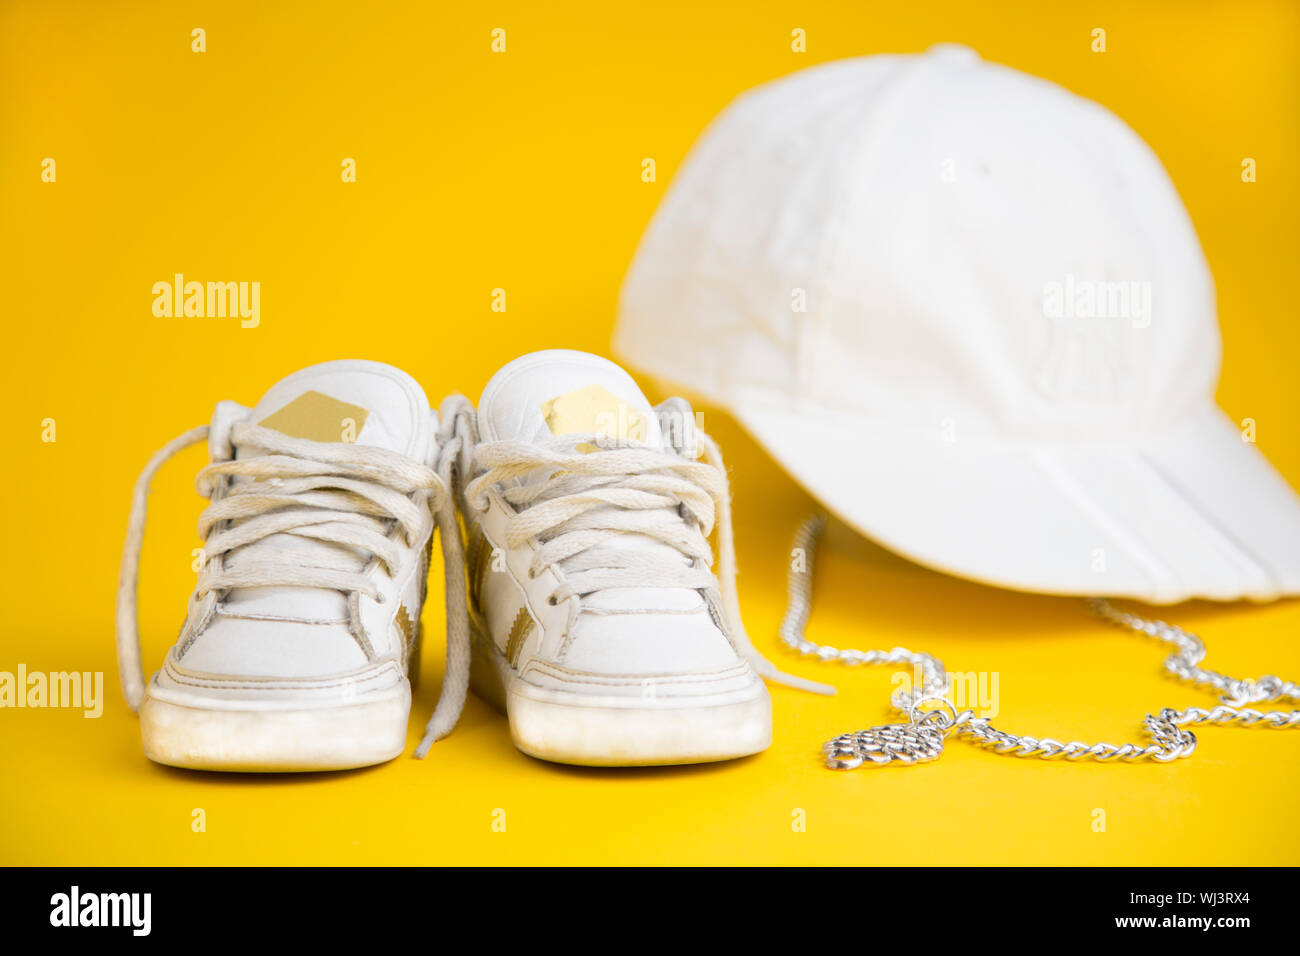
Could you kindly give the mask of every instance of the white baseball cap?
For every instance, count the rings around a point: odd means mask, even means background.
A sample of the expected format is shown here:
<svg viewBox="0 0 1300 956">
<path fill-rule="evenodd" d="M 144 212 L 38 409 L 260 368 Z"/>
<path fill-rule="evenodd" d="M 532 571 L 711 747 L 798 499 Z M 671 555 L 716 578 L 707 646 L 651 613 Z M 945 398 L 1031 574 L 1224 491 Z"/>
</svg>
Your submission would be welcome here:
<svg viewBox="0 0 1300 956">
<path fill-rule="evenodd" d="M 623 287 L 614 349 L 632 365 L 728 409 L 809 492 L 857 530 L 921 564 L 987 583 L 1037 592 L 1126 596 L 1163 604 L 1194 598 L 1262 600 L 1300 593 L 1300 499 L 1213 400 L 1220 357 L 1213 282 L 1189 217 L 1159 160 L 1135 133 L 1105 108 L 1041 79 L 981 61 L 973 51 L 947 45 L 919 55 L 879 55 L 819 65 L 745 93 L 724 111 L 695 145 L 644 236 Z"/>
</svg>

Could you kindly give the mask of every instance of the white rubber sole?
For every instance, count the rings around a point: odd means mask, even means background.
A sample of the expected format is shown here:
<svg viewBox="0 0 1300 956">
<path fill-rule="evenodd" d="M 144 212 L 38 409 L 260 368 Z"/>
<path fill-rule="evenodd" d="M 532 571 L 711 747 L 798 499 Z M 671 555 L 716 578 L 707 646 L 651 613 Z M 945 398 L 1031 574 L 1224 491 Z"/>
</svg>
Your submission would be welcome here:
<svg viewBox="0 0 1300 956">
<path fill-rule="evenodd" d="M 688 764 L 734 759 L 764 751 L 771 743 L 771 704 L 765 688 L 759 682 L 752 697 L 725 703 L 693 706 L 676 701 L 658 701 L 651 704 L 625 698 L 567 693 L 539 688 L 518 678 L 503 656 L 480 639 L 474 640 L 471 679 L 475 692 L 508 716 L 513 743 L 520 751 L 546 761 L 587 766 L 643 766 Z"/>
<path fill-rule="evenodd" d="M 256 710 L 208 709 L 147 697 L 139 710 L 143 748 L 148 759 L 170 766 L 202 770 L 260 772 L 302 772 L 356 768 L 382 763 L 399 756 L 405 750 L 410 701 L 409 687 L 403 687 L 400 693 L 339 706 L 291 710 Z"/>
</svg>

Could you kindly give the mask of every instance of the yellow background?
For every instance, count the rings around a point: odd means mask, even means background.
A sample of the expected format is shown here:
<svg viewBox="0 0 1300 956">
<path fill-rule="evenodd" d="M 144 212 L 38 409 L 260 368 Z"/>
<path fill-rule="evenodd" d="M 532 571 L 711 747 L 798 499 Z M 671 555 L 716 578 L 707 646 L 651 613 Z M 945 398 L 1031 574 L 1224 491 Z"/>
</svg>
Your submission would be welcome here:
<svg viewBox="0 0 1300 956">
<path fill-rule="evenodd" d="M 791 659 L 776 647 L 790 534 L 811 504 L 744 433 L 721 414 L 708 413 L 734 472 L 744 612 L 757 644 L 791 670 L 839 684 L 834 700 L 774 687 L 775 745 L 758 758 L 696 768 L 614 771 L 549 766 L 514 751 L 503 719 L 473 698 L 458 729 L 422 763 L 407 757 L 368 771 L 292 777 L 204 775 L 150 765 L 115 680 L 113 603 L 131 483 L 151 452 L 231 398 L 250 403 L 283 374 L 321 360 L 360 356 L 400 365 L 424 384 L 434 402 L 453 389 L 475 397 L 493 370 L 520 353 L 549 346 L 607 350 L 618 286 L 639 234 L 696 134 L 734 95 L 755 84 L 828 59 L 956 41 L 1105 103 L 1162 156 L 1195 221 L 1217 280 L 1226 356 L 1218 401 L 1235 418 L 1257 420 L 1259 445 L 1294 485 L 1300 484 L 1295 267 L 1300 258 L 1297 174 L 1300 15 L 1292 2 L 1096 4 L 786 3 L 751 0 L 742 4 L 498 4 L 472 11 L 441 5 L 7 2 L 0 10 L 0 248 L 4 298 L 4 602 L 0 670 L 103 670 L 107 700 L 101 720 L 62 710 L 0 710 L 0 863 L 448 862 L 1217 863 L 1300 863 L 1300 734 L 1207 728 L 1195 757 L 1171 766 L 1095 766 L 1010 760 L 955 742 L 936 765 L 834 774 L 818 762 L 823 739 L 885 719 L 891 674 L 882 669 L 843 671 Z M 841 533 L 826 549 L 812 635 L 836 646 L 926 648 L 955 670 L 997 670 L 1003 727 L 1066 739 L 1134 740 L 1146 710 L 1213 701 L 1161 676 L 1162 650 L 1091 621 L 1076 601 L 998 591 L 923 571 Z M 140 590 L 146 667 L 156 668 L 182 619 L 200 502 L 190 484 L 203 454 L 193 449 L 156 480 Z M 1185 605 L 1165 613 L 1208 638 L 1212 665 L 1238 675 L 1300 675 L 1300 604 L 1261 607 Z M 261 281 L 262 324 L 246 331 L 233 319 L 155 319 L 150 286 L 177 271 L 199 280 Z M 412 714 L 411 746 L 432 708 L 442 671 L 436 640 Z M 442 631 L 438 584 L 423 618 L 430 634 Z M 490 53 L 491 28 L 507 29 L 507 53 Z M 508 290 L 508 313 L 490 312 L 491 289 Z M 1258 183 L 1240 181 L 1244 156 L 1258 159 Z M 207 53 L 191 53 L 191 28 L 207 29 Z M 1090 52 L 1092 28 L 1107 29 L 1107 53 Z M 641 182 L 642 158 L 657 159 L 658 183 Z M 358 183 L 341 183 L 343 158 L 357 159 Z M 790 52 L 793 28 L 807 30 L 807 54 Z M 57 183 L 40 182 L 43 158 L 57 160 Z M 57 442 L 40 441 L 42 419 L 57 420 Z M 205 809 L 207 832 L 191 832 L 192 809 Z M 506 832 L 491 830 L 494 809 L 506 810 Z M 806 812 L 806 833 L 791 828 L 796 808 Z"/>
</svg>

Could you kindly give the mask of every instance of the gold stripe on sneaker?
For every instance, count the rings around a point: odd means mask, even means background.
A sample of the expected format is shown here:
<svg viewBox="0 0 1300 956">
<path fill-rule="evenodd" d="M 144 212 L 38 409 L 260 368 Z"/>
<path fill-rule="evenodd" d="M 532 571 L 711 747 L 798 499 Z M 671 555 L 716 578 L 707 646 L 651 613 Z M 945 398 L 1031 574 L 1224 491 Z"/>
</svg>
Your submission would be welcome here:
<svg viewBox="0 0 1300 956">
<path fill-rule="evenodd" d="M 524 642 L 531 634 L 536 625 L 526 607 L 521 607 L 511 627 L 508 638 L 506 650 L 506 657 L 511 666 L 515 667 Z"/>
<path fill-rule="evenodd" d="M 401 634 L 404 642 L 404 653 L 408 659 L 414 647 L 416 630 L 416 623 L 412 614 L 404 604 L 399 604 L 398 610 L 394 618 L 394 622 Z"/>
</svg>

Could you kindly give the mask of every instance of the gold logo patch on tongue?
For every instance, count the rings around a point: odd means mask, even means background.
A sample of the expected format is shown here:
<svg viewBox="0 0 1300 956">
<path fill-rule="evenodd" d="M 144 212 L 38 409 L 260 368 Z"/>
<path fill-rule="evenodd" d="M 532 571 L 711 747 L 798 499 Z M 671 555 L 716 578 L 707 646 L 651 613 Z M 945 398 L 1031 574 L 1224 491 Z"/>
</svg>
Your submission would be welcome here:
<svg viewBox="0 0 1300 956">
<path fill-rule="evenodd" d="M 551 399 L 542 404 L 541 410 L 548 428 L 553 435 L 592 433 L 623 443 L 646 441 L 647 423 L 644 414 L 632 407 L 600 385 L 593 384 Z M 585 453 L 598 450 L 596 446 L 584 442 L 577 449 Z"/>
<path fill-rule="evenodd" d="M 290 436 L 320 442 L 355 442 L 369 414 L 368 410 L 310 389 L 283 407 L 260 421 L 260 425 Z"/>
</svg>

